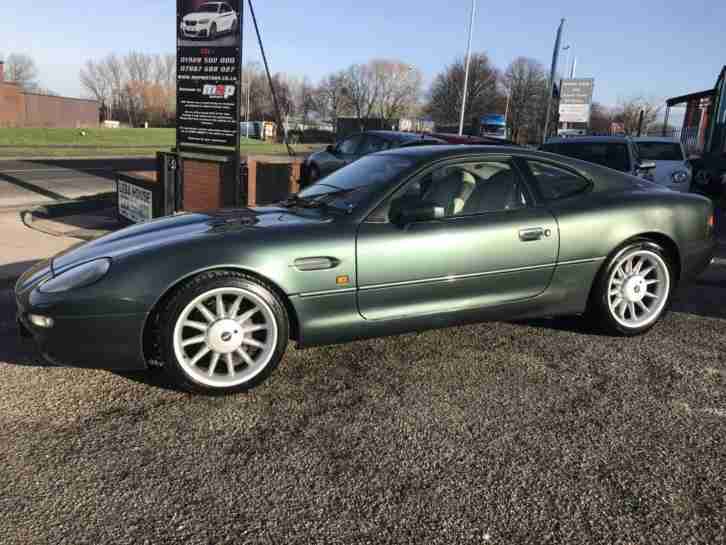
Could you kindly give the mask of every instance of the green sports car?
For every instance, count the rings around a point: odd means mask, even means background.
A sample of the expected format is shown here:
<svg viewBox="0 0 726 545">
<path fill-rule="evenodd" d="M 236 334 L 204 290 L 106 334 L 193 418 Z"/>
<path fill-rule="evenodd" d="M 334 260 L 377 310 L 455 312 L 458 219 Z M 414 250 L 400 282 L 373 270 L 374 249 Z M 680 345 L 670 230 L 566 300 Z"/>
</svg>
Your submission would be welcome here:
<svg viewBox="0 0 726 545">
<path fill-rule="evenodd" d="M 516 147 L 434 146 L 392 150 L 364 157 L 285 201 L 270 207 L 184 214 L 133 226 L 73 248 L 27 271 L 17 283 L 16 296 L 21 332 L 34 337 L 46 359 L 60 364 L 127 371 L 159 366 L 182 387 L 199 392 L 234 392 L 254 387 L 269 376 L 281 360 L 291 338 L 301 348 L 483 320 L 585 314 L 595 326 L 611 334 L 634 335 L 648 331 L 663 314 L 677 285 L 702 272 L 710 263 L 715 245 L 713 205 L 703 197 L 667 191 L 643 180 L 590 163 Z"/>
</svg>

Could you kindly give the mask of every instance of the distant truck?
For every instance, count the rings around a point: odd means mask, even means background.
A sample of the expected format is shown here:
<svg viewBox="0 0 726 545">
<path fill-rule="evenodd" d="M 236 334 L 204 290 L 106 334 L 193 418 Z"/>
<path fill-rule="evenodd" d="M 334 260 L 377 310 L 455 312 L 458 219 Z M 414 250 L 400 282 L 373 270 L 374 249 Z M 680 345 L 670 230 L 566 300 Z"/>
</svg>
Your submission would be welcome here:
<svg viewBox="0 0 726 545">
<path fill-rule="evenodd" d="M 499 114 L 487 114 L 480 117 L 475 123 L 478 127 L 476 133 L 478 136 L 508 140 L 509 138 L 505 115 Z"/>
</svg>

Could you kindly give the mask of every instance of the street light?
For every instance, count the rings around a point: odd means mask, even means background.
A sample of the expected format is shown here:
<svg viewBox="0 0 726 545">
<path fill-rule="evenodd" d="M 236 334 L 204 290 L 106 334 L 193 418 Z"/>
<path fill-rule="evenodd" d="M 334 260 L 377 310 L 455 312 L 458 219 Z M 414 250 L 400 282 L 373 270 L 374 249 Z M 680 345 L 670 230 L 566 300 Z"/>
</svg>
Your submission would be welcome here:
<svg viewBox="0 0 726 545">
<path fill-rule="evenodd" d="M 566 78 L 568 77 L 567 70 L 569 69 L 570 63 L 570 58 L 573 47 L 570 44 L 563 46 L 562 51 L 567 51 L 567 55 L 565 65 L 565 72 L 564 77 Z"/>
<path fill-rule="evenodd" d="M 462 96 L 462 104 L 460 116 L 459 131 L 459 136 L 463 136 L 463 130 L 466 107 L 468 83 L 470 66 L 473 28 L 475 18 L 476 6 L 476 0 L 472 0 L 471 15 L 469 29 L 469 33 L 467 50 L 465 74 L 464 84 Z"/>
</svg>

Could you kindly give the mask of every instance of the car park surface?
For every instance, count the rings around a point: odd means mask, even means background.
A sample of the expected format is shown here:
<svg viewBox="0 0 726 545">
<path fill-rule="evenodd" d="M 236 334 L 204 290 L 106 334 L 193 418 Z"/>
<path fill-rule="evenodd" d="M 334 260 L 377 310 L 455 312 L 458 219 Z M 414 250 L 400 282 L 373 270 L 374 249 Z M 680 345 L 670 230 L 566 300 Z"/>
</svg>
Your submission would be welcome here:
<svg viewBox="0 0 726 545">
<path fill-rule="evenodd" d="M 0 529 L 5 545 L 45 543 L 394 543 L 515 543 L 520 544 L 719 543 L 725 533 L 726 396 L 726 267 L 712 268 L 675 300 L 674 309 L 647 337 L 624 339 L 593 334 L 577 319 L 489 323 L 293 352 L 270 382 L 249 394 L 224 398 L 195 397 L 176 391 L 158 375 L 123 375 L 102 371 L 45 367 L 36 351 L 16 339 L 11 289 L 0 292 L 0 465 Z"/>
</svg>

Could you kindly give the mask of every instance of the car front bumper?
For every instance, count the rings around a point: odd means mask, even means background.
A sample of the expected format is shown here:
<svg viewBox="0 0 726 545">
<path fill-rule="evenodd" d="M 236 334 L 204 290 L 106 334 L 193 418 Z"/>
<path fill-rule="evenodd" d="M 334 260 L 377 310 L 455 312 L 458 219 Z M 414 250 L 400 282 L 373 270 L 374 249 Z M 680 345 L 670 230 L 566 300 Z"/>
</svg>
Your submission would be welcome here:
<svg viewBox="0 0 726 545">
<path fill-rule="evenodd" d="M 15 291 L 19 332 L 22 337 L 32 338 L 47 361 L 55 365 L 123 371 L 143 370 L 147 368 L 142 349 L 142 335 L 146 314 L 79 315 L 69 313 L 62 296 L 41 294 L 37 287 L 50 277 L 49 261 L 33 267 L 18 280 Z M 40 327 L 31 322 L 31 315 L 52 318 L 52 327 Z"/>
<path fill-rule="evenodd" d="M 194 38 L 205 38 L 209 36 L 209 31 L 210 25 L 202 25 L 188 26 L 182 23 L 181 28 L 182 33 L 185 37 Z"/>
</svg>

